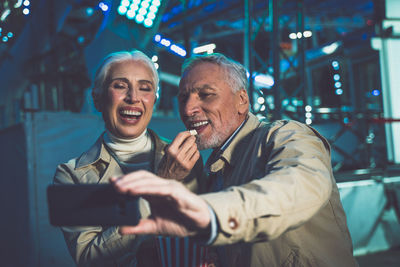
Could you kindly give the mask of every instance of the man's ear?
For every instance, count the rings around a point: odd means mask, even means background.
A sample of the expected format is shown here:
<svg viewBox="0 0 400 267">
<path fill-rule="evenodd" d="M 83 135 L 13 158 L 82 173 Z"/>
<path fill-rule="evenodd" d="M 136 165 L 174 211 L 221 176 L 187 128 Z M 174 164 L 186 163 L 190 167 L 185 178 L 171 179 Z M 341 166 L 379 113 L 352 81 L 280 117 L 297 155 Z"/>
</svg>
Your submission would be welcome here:
<svg viewBox="0 0 400 267">
<path fill-rule="evenodd" d="M 95 93 L 93 89 L 92 92 L 92 96 L 95 107 L 99 112 L 102 112 L 102 102 L 101 95 Z"/>
<path fill-rule="evenodd" d="M 239 100 L 238 107 L 238 113 L 241 114 L 247 114 L 249 109 L 249 98 L 246 90 L 245 89 L 241 89 L 238 93 Z"/>
</svg>

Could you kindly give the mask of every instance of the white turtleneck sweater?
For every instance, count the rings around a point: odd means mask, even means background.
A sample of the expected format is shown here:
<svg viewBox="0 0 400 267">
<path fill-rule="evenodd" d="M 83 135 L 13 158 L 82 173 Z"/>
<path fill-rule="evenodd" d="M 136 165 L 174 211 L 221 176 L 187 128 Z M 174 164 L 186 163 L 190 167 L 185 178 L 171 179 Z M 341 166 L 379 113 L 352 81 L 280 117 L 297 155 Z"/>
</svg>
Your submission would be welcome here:
<svg viewBox="0 0 400 267">
<path fill-rule="evenodd" d="M 107 147 L 114 153 L 114 157 L 118 163 L 125 173 L 141 169 L 150 170 L 151 166 L 152 154 L 152 148 L 153 146 L 151 137 L 146 129 L 141 135 L 135 138 L 129 139 L 124 139 L 117 137 L 107 130 L 106 131 L 103 137 L 104 142 Z"/>
</svg>

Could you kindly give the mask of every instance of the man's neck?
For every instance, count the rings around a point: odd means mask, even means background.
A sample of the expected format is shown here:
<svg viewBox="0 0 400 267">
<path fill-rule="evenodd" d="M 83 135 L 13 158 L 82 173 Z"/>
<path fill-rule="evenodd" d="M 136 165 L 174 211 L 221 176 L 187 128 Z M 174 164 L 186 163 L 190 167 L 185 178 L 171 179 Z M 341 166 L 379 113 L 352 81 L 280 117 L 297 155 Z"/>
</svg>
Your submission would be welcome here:
<svg viewBox="0 0 400 267">
<path fill-rule="evenodd" d="M 220 147 L 214 149 L 214 151 L 221 151 L 221 152 L 225 150 L 226 148 L 234 138 L 243 126 L 247 120 L 248 118 L 248 116 L 246 116 L 240 124 L 235 130 L 225 141 Z"/>
</svg>

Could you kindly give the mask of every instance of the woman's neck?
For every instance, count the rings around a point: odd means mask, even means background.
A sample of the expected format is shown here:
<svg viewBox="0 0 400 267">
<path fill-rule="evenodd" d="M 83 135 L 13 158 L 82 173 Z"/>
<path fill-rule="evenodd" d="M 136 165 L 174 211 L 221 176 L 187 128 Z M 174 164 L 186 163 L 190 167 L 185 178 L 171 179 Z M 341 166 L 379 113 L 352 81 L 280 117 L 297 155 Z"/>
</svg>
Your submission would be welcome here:
<svg viewBox="0 0 400 267">
<path fill-rule="evenodd" d="M 143 161 L 148 160 L 148 157 L 152 148 L 151 139 L 146 129 L 142 134 L 135 138 L 120 138 L 111 133 L 110 131 L 106 130 L 106 132 L 104 135 L 104 142 L 115 154 L 120 160 L 124 162 L 139 161 Z"/>
</svg>

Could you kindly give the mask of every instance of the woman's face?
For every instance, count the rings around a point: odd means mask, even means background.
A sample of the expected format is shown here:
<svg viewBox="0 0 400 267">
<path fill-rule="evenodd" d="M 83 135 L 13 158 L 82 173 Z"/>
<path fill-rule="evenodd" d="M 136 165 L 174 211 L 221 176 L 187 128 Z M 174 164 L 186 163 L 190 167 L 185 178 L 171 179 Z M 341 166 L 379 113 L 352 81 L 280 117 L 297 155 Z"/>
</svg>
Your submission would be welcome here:
<svg viewBox="0 0 400 267">
<path fill-rule="evenodd" d="M 155 92 L 156 90 L 152 73 L 148 66 L 144 62 L 129 60 L 118 63 L 114 63 L 109 70 L 108 80 L 108 85 L 102 97 L 102 113 L 106 127 L 111 133 L 120 138 L 135 138 L 141 135 L 147 127 L 151 119 L 154 104 L 156 97 Z"/>
</svg>

